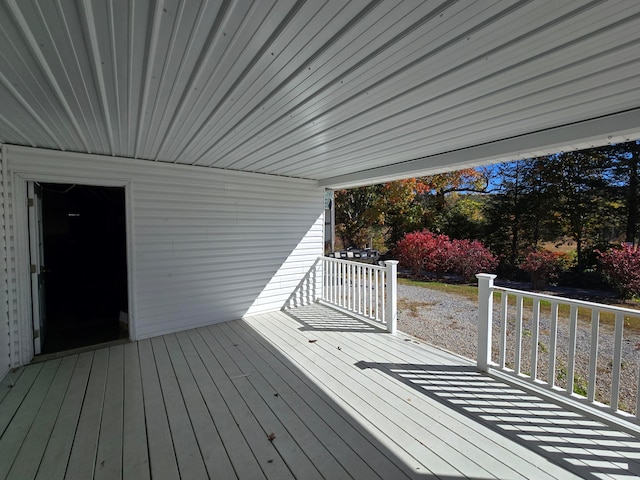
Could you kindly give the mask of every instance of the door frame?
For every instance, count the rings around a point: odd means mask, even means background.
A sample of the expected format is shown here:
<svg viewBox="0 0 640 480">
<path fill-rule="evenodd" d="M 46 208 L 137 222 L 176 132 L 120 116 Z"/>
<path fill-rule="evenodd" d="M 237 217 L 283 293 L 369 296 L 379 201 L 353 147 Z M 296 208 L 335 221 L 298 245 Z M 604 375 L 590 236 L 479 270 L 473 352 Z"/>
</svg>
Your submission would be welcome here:
<svg viewBox="0 0 640 480">
<path fill-rule="evenodd" d="M 109 187 L 123 187 L 125 196 L 125 221 L 127 276 L 129 337 L 132 341 L 136 339 L 135 318 L 135 293 L 133 225 L 133 187 L 131 179 L 103 178 L 98 179 L 94 178 L 61 175 L 39 174 L 29 174 L 13 171 L 11 175 L 11 180 L 13 199 L 12 204 L 14 227 L 15 271 L 17 311 L 19 334 L 19 364 L 29 363 L 34 357 L 34 347 L 33 336 L 34 332 L 32 307 L 29 238 L 27 182 L 87 185 Z M 10 321 L 12 314 L 12 309 L 10 308 Z"/>
</svg>

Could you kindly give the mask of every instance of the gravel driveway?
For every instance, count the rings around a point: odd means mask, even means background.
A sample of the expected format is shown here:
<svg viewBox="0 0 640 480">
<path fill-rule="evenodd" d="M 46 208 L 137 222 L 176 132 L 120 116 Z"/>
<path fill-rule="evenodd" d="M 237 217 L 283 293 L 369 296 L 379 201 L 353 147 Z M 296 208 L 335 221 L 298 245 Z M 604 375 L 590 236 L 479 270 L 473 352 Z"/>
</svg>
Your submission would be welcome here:
<svg viewBox="0 0 640 480">
<path fill-rule="evenodd" d="M 431 344 L 471 359 L 475 359 L 477 350 L 477 303 L 460 296 L 422 287 L 398 284 L 398 329 Z M 640 334 L 625 332 L 623 343 L 623 355 L 621 375 L 620 408 L 635 414 L 636 395 L 638 383 L 638 365 L 640 361 Z M 600 328 L 596 390 L 596 400 L 609 404 L 613 345 L 613 327 L 603 324 Z M 586 393 L 591 331 L 590 324 L 579 322 L 576 355 L 575 388 Z M 556 385 L 564 387 L 566 383 L 569 330 L 567 321 L 558 320 L 558 352 L 555 373 Z M 550 320 L 541 314 L 538 348 L 538 378 L 546 381 L 548 373 Z M 531 317 L 525 313 L 523 324 L 522 357 L 521 371 L 530 373 L 531 337 Z M 507 366 L 513 368 L 515 322 L 510 320 L 507 329 Z M 493 361 L 498 361 L 498 304 L 494 307 L 493 338 Z M 509 315 L 512 320 L 516 315 Z"/>
</svg>

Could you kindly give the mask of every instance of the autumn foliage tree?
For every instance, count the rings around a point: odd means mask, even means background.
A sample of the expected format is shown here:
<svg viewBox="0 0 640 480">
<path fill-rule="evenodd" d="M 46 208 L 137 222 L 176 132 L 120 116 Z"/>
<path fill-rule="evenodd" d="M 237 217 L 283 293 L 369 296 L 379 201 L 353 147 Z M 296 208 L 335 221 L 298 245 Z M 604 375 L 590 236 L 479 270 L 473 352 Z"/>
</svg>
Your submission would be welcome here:
<svg viewBox="0 0 640 480">
<path fill-rule="evenodd" d="M 367 243 L 371 228 L 382 223 L 384 217 L 382 208 L 381 195 L 381 186 L 374 185 L 345 190 L 339 190 L 334 193 L 336 224 L 336 234 L 341 240 L 344 247 L 360 247 Z"/>
<path fill-rule="evenodd" d="M 598 252 L 600 262 L 604 271 L 605 275 L 614 288 L 625 298 L 640 297 L 640 247 L 635 247 L 629 244 L 623 244 L 618 248 L 614 248 L 604 252 Z"/>
</svg>

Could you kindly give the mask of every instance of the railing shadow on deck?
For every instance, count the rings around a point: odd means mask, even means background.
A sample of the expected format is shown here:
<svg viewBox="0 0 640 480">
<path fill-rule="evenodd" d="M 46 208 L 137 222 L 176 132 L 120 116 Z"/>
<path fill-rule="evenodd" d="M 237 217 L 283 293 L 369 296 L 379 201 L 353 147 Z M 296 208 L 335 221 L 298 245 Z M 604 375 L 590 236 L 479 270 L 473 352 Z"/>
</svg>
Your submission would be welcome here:
<svg viewBox="0 0 640 480">
<path fill-rule="evenodd" d="M 363 369 L 375 369 L 388 375 L 447 407 L 541 455 L 563 468 L 586 479 L 595 479 L 610 475 L 616 478 L 638 478 L 640 474 L 640 439 L 569 410 L 483 372 L 479 372 L 475 366 L 430 365 L 422 364 L 393 364 L 358 362 L 357 366 Z"/>
<path fill-rule="evenodd" d="M 355 317 L 337 310 L 329 306 L 317 304 L 289 310 L 282 310 L 286 315 L 302 325 L 300 330 L 317 331 L 347 332 L 370 333 L 385 333 L 385 331 L 377 327 Z"/>
<path fill-rule="evenodd" d="M 284 304 L 283 310 L 312 304 L 319 298 L 321 287 L 321 272 L 319 272 L 321 257 L 318 257 L 314 262 L 300 282 L 298 284 Z"/>
</svg>

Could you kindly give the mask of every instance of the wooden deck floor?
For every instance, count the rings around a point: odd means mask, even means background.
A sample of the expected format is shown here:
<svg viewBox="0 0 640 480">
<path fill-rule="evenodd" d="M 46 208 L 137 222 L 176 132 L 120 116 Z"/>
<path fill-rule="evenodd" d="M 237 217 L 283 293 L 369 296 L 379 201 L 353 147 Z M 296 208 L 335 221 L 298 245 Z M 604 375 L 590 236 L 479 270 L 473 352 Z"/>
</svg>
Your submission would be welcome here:
<svg viewBox="0 0 640 480">
<path fill-rule="evenodd" d="M 395 479 L 636 478 L 640 473 L 640 441 L 474 370 L 470 363 L 401 335 L 391 336 L 327 308 L 313 305 L 33 364 L 10 374 L 0 388 L 0 478 L 141 479 L 262 479 Z"/>
</svg>

